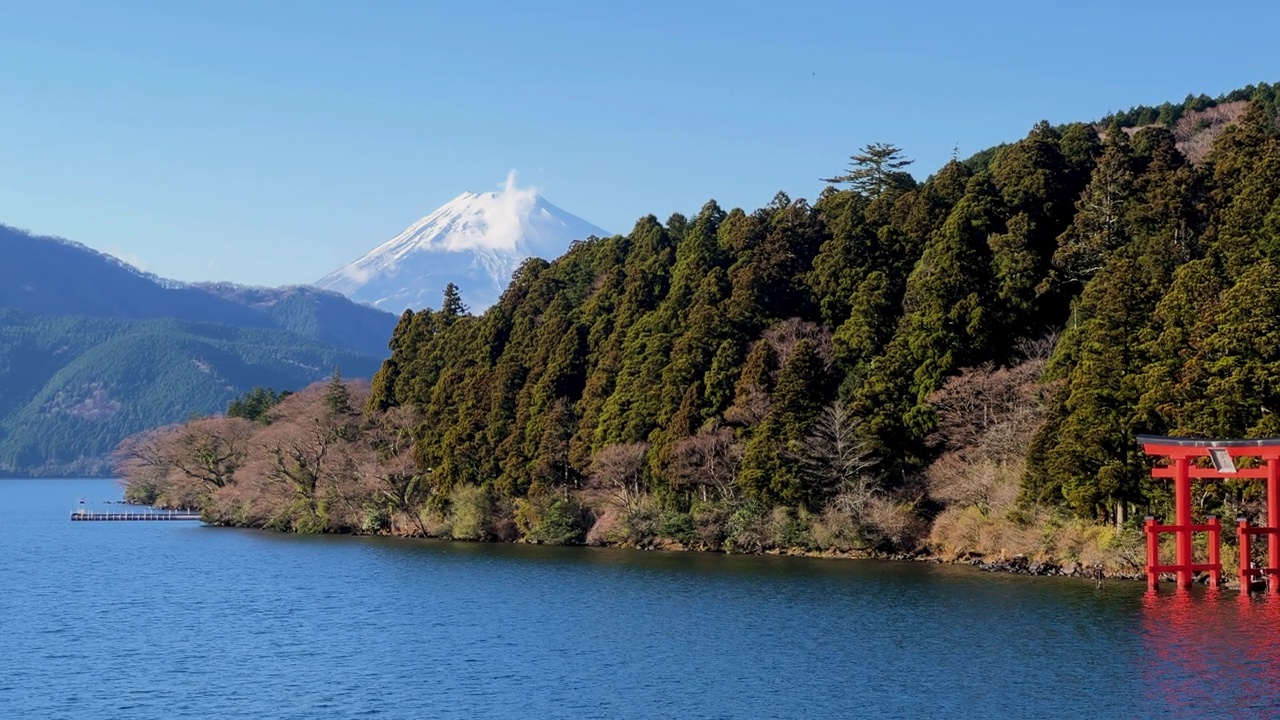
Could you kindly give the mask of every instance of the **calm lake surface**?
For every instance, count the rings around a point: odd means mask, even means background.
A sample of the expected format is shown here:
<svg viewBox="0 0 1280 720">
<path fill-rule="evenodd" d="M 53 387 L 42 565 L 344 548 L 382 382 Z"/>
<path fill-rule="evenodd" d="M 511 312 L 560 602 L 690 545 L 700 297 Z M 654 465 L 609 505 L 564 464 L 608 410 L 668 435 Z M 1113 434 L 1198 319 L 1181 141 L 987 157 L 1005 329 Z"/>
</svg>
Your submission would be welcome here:
<svg viewBox="0 0 1280 720">
<path fill-rule="evenodd" d="M 68 514 L 83 495 L 91 504 L 120 498 L 110 480 L 0 480 L 0 717 L 521 718 L 1156 717 L 1280 715 L 1280 602 L 1240 600 L 1235 592 L 1146 595 L 1144 584 L 1001 576 L 938 565 L 369 539 L 302 537 L 205 527 L 197 523 L 70 523 Z"/>
</svg>

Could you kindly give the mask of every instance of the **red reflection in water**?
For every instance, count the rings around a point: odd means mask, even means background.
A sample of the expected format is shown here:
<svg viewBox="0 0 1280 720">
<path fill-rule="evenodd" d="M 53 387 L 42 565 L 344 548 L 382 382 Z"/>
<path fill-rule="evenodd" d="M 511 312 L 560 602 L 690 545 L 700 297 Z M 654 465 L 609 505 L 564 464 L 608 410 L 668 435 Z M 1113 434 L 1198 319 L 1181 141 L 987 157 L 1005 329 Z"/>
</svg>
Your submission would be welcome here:
<svg viewBox="0 0 1280 720">
<path fill-rule="evenodd" d="M 1249 713 L 1261 717 L 1280 709 L 1280 682 L 1276 681 L 1280 666 L 1280 598 L 1223 592 L 1148 592 L 1142 600 L 1144 654 L 1143 671 L 1144 694 L 1149 703 L 1175 712 L 1224 714 Z"/>
</svg>

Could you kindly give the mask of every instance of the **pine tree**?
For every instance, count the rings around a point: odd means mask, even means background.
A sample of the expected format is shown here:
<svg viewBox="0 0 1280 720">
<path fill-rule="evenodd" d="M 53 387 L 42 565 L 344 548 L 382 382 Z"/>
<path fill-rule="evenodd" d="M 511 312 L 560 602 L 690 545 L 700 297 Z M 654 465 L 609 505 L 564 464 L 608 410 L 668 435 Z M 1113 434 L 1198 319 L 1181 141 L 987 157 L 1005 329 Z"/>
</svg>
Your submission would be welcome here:
<svg viewBox="0 0 1280 720">
<path fill-rule="evenodd" d="M 1082 284 L 1095 275 L 1112 253 L 1128 241 L 1127 206 L 1134 191 L 1133 159 L 1126 133 L 1117 129 L 1108 135 L 1103 150 L 1088 185 L 1076 205 L 1076 217 L 1071 227 L 1060 236 L 1053 260 L 1054 265 L 1065 281 Z"/>
<path fill-rule="evenodd" d="M 740 344 L 732 337 L 722 341 L 718 347 L 705 376 L 706 392 L 706 406 L 708 417 L 713 417 L 722 413 L 732 404 L 735 394 L 735 388 L 739 373 L 738 367 L 742 360 Z"/>
<path fill-rule="evenodd" d="M 823 182 L 849 184 L 855 191 L 875 199 L 888 192 L 909 190 L 915 186 L 915 182 L 904 169 L 915 161 L 907 158 L 901 149 L 889 143 L 874 142 L 864 146 L 861 150 L 850 157 L 850 166 L 848 172 L 844 175 L 823 179 Z"/>
<path fill-rule="evenodd" d="M 734 403 L 725 413 L 726 420 L 752 425 L 760 421 L 768 411 L 770 397 L 774 387 L 774 374 L 777 370 L 778 359 L 771 345 L 761 339 L 753 345 L 746 359 L 736 385 Z"/>
<path fill-rule="evenodd" d="M 1145 295 L 1140 271 L 1133 259 L 1122 256 L 1114 258 L 1087 287 L 1081 301 L 1081 312 L 1086 318 L 1063 339 L 1063 345 L 1074 346 L 1074 365 L 1067 374 L 1062 403 L 1056 407 L 1063 415 L 1052 423 L 1053 437 L 1038 439 L 1046 448 L 1041 463 L 1033 463 L 1032 472 L 1050 476 L 1054 480 L 1033 479 L 1031 485 L 1061 487 L 1060 499 L 1085 518 L 1105 517 L 1121 502 L 1137 501 L 1144 464 L 1133 438 L 1137 429 L 1138 374 L 1144 364 L 1138 338 L 1149 311 L 1150 299 Z"/>
<path fill-rule="evenodd" d="M 353 409 L 350 402 L 350 392 L 342 378 L 339 370 L 336 366 L 327 387 L 324 403 L 328 412 L 333 415 L 348 415 L 352 413 Z"/>
<path fill-rule="evenodd" d="M 931 240 L 908 281 L 904 303 L 905 314 L 884 352 L 868 365 L 865 380 L 849 391 L 849 402 L 855 413 L 866 420 L 867 430 L 875 438 L 877 452 L 885 458 L 884 470 L 890 473 L 921 462 L 924 438 L 933 430 L 933 413 L 927 399 L 959 368 L 987 360 L 997 315 L 991 279 L 992 257 L 986 238 L 998 223 L 999 200 L 990 181 L 982 175 L 970 179 L 966 193 Z"/>
<path fill-rule="evenodd" d="M 263 424 L 270 424 L 269 410 L 292 393 L 288 391 L 278 392 L 270 388 L 262 387 L 256 387 L 233 400 L 227 405 L 226 416 L 230 418 L 242 418 Z"/>
<path fill-rule="evenodd" d="M 449 325 L 458 318 L 467 314 L 469 310 L 462 301 L 460 291 L 457 285 L 451 282 L 447 284 L 443 294 L 443 300 L 440 313 L 440 318 L 445 325 Z"/>
<path fill-rule="evenodd" d="M 798 342 L 786 365 L 779 373 L 770 411 L 760 427 L 747 444 L 741 474 L 741 483 L 747 495 L 769 502 L 777 502 L 792 505 L 813 501 L 822 495 L 819 491 L 805 484 L 796 451 L 800 442 L 808 435 L 815 420 L 833 394 L 825 364 L 812 342 L 806 339 Z"/>
<path fill-rule="evenodd" d="M 880 353 L 892 334 L 895 308 L 888 276 L 880 271 L 873 271 L 857 287 L 848 302 L 850 309 L 847 320 L 840 325 L 833 339 L 837 360 L 849 375 Z"/>
<path fill-rule="evenodd" d="M 824 322 L 833 327 L 839 325 L 850 317 L 849 299 L 874 263 L 878 244 L 876 234 L 863 218 L 867 201 L 860 195 L 849 191 L 829 194 L 815 207 L 830 236 L 822 245 L 813 262 L 813 269 L 806 281 L 819 301 L 819 308 Z"/>
<path fill-rule="evenodd" d="M 798 440 L 806 435 L 813 420 L 830 399 L 831 385 L 824 362 L 811 341 L 806 339 L 797 343 L 787 364 L 779 374 L 777 384 L 773 394 L 773 412 L 784 428 L 784 435 L 791 440 Z"/>
</svg>

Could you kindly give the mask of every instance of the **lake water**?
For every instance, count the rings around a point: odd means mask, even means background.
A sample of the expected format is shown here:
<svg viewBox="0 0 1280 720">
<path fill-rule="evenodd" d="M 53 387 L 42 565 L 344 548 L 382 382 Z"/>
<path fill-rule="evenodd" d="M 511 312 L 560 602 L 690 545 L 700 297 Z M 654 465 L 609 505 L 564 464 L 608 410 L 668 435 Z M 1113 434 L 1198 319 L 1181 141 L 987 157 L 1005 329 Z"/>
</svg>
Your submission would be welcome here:
<svg viewBox="0 0 1280 720">
<path fill-rule="evenodd" d="M 108 480 L 0 480 L 0 717 L 515 718 L 1200 717 L 1219 714 L 1263 717 L 1280 715 L 1280 602 L 1239 599 L 1235 592 L 1147 595 L 1143 584 L 981 574 L 968 568 L 919 564 L 284 535 L 205 527 L 197 523 L 72 523 L 67 516 L 82 495 L 92 502 L 119 499 L 119 490 Z"/>
</svg>

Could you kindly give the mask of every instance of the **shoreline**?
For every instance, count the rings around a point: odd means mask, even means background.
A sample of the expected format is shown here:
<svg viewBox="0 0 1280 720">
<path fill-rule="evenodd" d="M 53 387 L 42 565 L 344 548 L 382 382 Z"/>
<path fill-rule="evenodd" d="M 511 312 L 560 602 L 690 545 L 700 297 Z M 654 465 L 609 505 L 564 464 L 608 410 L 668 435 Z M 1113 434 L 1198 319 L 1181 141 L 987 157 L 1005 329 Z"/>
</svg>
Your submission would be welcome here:
<svg viewBox="0 0 1280 720">
<path fill-rule="evenodd" d="M 692 548 L 676 542 L 660 543 L 646 547 L 625 543 L 588 543 L 558 544 L 529 542 L 517 540 L 465 539 L 425 535 L 393 533 L 320 533 L 340 537 L 392 538 L 406 540 L 428 540 L 453 543 L 529 545 L 541 545 L 558 547 L 607 548 L 640 552 L 696 553 L 718 555 L 770 556 L 859 561 L 869 560 L 967 566 L 984 573 L 1045 577 L 1057 577 L 1099 581 L 1114 580 L 1137 582 L 1147 580 L 1143 570 L 1127 571 L 1109 570 L 1100 566 L 1087 566 L 1079 562 L 1059 562 L 1052 560 L 1032 561 L 1026 555 L 1018 554 L 1005 559 L 988 559 L 980 553 L 973 552 L 951 559 L 923 550 L 890 553 L 856 550 L 808 550 L 799 548 L 773 549 L 754 552 L 735 552 Z M 202 521 L 205 526 L 232 529 L 243 529 L 291 535 L 303 535 L 297 532 Z M 1196 578 L 1195 584 L 1207 584 L 1207 572 Z M 1223 588 L 1233 589 L 1237 586 L 1224 576 Z"/>
</svg>

